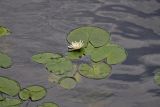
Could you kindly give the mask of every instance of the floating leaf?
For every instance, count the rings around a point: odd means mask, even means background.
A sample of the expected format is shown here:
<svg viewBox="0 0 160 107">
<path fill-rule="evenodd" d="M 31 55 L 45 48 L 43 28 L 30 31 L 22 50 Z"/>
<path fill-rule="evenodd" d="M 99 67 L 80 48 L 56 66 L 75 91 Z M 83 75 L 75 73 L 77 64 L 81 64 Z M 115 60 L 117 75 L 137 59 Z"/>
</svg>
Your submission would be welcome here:
<svg viewBox="0 0 160 107">
<path fill-rule="evenodd" d="M 157 68 L 156 73 L 154 77 L 154 80 L 156 84 L 160 86 L 160 69 L 158 69 Z"/>
<path fill-rule="evenodd" d="M 69 60 L 64 58 L 61 58 L 54 60 L 47 63 L 46 66 L 47 70 L 54 73 L 58 75 L 61 75 L 72 70 L 72 62 Z"/>
<path fill-rule="evenodd" d="M 88 78 L 97 79 L 101 79 L 105 78 L 109 76 L 111 72 L 111 67 L 108 65 L 104 63 L 93 63 L 92 66 L 94 67 L 89 66 L 88 64 L 84 64 L 80 65 L 80 71 L 79 71 L 81 75 L 82 75 Z"/>
<path fill-rule="evenodd" d="M 87 46 L 88 42 L 90 41 L 93 46 L 95 47 L 99 47 L 104 45 L 109 41 L 110 35 L 109 33 L 102 29 L 97 27 L 82 27 L 78 28 L 70 32 L 67 38 L 68 42 L 70 43 L 76 41 L 77 41 L 77 42 L 81 40 L 83 41 L 85 46 Z"/>
<path fill-rule="evenodd" d="M 10 57 L 5 54 L 1 53 L 0 54 L 0 67 L 3 68 L 9 68 L 11 66 L 12 62 Z"/>
<path fill-rule="evenodd" d="M 76 85 L 76 80 L 73 78 L 69 77 L 65 77 L 59 80 L 59 82 L 60 86 L 66 89 L 71 89 L 75 87 Z"/>
<path fill-rule="evenodd" d="M 50 53 L 43 53 L 35 55 L 32 56 L 32 60 L 38 63 L 45 64 L 50 61 L 54 59 L 61 58 L 62 56 L 58 54 Z"/>
<path fill-rule="evenodd" d="M 19 92 L 19 97 L 23 100 L 25 101 L 29 99 L 30 95 L 30 91 L 26 89 L 23 89 L 23 90 Z"/>
<path fill-rule="evenodd" d="M 107 63 L 110 64 L 117 64 L 123 62 L 127 57 L 127 53 L 124 48 L 121 47 L 117 45 L 108 45 L 106 48 Z"/>
<path fill-rule="evenodd" d="M 94 47 L 100 47 L 108 43 L 110 38 L 110 33 L 100 28 L 94 27 L 91 28 L 93 29 L 92 32 L 90 34 L 89 40 Z"/>
<path fill-rule="evenodd" d="M 11 96 L 14 96 L 18 94 L 20 90 L 20 86 L 19 83 L 11 79 L 4 77 L 0 76 L 0 92 L 4 93 Z"/>
<path fill-rule="evenodd" d="M 69 33 L 67 39 L 69 43 L 77 41 L 78 43 L 81 39 L 83 42 L 85 47 L 86 46 L 87 46 L 89 39 L 88 41 L 90 34 L 91 31 L 89 30 L 92 30 L 92 27 L 81 27 L 76 29 L 75 29 Z"/>
<path fill-rule="evenodd" d="M 5 98 L 4 100 L 0 101 L 0 107 L 20 107 L 20 106 L 22 102 L 21 100 L 17 99 L 13 99 Z"/>
<path fill-rule="evenodd" d="M 48 102 L 44 103 L 40 106 L 37 107 L 60 107 L 55 103 L 51 102 Z"/>
<path fill-rule="evenodd" d="M 82 57 L 84 53 L 84 49 L 80 49 L 80 50 L 69 51 L 67 54 L 66 58 L 73 60 L 74 60 L 78 59 Z"/>
<path fill-rule="evenodd" d="M 26 100 L 31 99 L 32 101 L 36 101 L 42 99 L 44 96 L 45 98 L 46 92 L 46 91 L 44 87 L 38 86 L 31 86 L 29 87 L 28 87 L 24 89 L 19 93 L 19 97 L 23 100 Z"/>
<path fill-rule="evenodd" d="M 12 32 L 8 31 L 10 30 L 4 27 L 0 26 L 0 37 L 6 36 L 10 34 Z"/>
</svg>

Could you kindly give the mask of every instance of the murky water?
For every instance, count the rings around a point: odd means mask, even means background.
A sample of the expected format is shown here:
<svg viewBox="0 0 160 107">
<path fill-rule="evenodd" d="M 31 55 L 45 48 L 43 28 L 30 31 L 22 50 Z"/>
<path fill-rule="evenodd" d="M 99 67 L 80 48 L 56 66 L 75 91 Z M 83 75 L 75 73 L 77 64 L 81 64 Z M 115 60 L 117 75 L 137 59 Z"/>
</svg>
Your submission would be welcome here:
<svg viewBox="0 0 160 107">
<path fill-rule="evenodd" d="M 160 87 L 154 84 L 153 80 L 154 70 L 160 67 L 160 0 L 0 0 L 0 25 L 5 26 L 12 30 L 12 35 L 2 39 L 0 39 L 0 50 L 8 54 L 12 57 L 14 64 L 12 67 L 6 70 L 0 68 L 0 75 L 8 76 L 19 81 L 24 88 L 28 85 L 37 84 L 42 85 L 48 88 L 48 93 L 44 100 L 36 102 L 30 103 L 28 107 L 34 107 L 44 101 L 53 101 L 57 103 L 62 107 L 159 107 L 160 103 Z M 67 46 L 66 37 L 68 32 L 72 29 L 83 25 L 89 25 L 98 26 L 109 30 L 112 35 L 112 41 L 121 45 L 127 49 L 129 55 L 127 60 L 123 64 L 115 65 L 113 67 L 112 74 L 109 79 L 95 80 L 84 79 L 81 83 L 77 84 L 77 87 L 71 90 L 65 90 L 55 84 L 48 84 L 48 74 L 43 66 L 33 62 L 30 60 L 31 56 L 40 52 L 44 52 L 63 53 L 67 51 Z M 23 107 L 25 107 L 24 103 Z"/>
</svg>

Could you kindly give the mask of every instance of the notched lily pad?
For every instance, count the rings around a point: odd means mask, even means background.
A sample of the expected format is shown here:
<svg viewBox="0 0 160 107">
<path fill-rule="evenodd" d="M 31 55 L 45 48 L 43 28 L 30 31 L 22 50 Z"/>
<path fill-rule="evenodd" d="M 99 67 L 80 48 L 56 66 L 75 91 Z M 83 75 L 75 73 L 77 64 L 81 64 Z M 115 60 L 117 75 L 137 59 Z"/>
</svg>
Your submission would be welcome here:
<svg viewBox="0 0 160 107">
<path fill-rule="evenodd" d="M 93 29 L 89 38 L 90 43 L 95 47 L 100 47 L 108 43 L 110 39 L 110 33 L 100 28 L 94 27 L 91 28 Z"/>
<path fill-rule="evenodd" d="M 65 77 L 59 80 L 59 82 L 60 86 L 66 89 L 71 89 L 75 87 L 76 85 L 76 80 L 74 78 L 70 77 Z"/>
<path fill-rule="evenodd" d="M 6 98 L 4 100 L 0 101 L 0 107 L 20 107 L 20 106 L 22 102 L 22 101 L 18 99 L 14 99 Z"/>
<path fill-rule="evenodd" d="M 46 102 L 41 105 L 37 107 L 59 107 L 56 103 L 50 102 Z"/>
<path fill-rule="evenodd" d="M 95 79 L 102 79 L 108 77 L 109 77 L 109 76 L 111 72 L 111 67 L 108 65 L 104 63 L 94 63 L 93 62 L 92 67 L 87 64 L 81 64 L 80 67 L 80 71 L 79 71 L 81 75 L 82 75 L 88 78 Z"/>
<path fill-rule="evenodd" d="M 41 54 L 34 55 L 32 56 L 32 60 L 38 63 L 45 64 L 48 62 L 53 60 L 54 59 L 61 58 L 62 56 L 58 54 L 50 53 L 39 53 Z"/>
<path fill-rule="evenodd" d="M 110 38 L 110 34 L 106 31 L 100 28 L 96 27 L 91 27 L 87 26 L 89 27 L 81 27 L 74 30 L 70 32 L 67 38 L 68 42 L 70 43 L 75 41 L 79 42 L 78 41 L 82 40 L 84 42 L 84 46 L 87 46 L 88 42 L 90 41 L 93 46 L 96 47 L 100 47 L 104 45 L 108 42 Z"/>
<path fill-rule="evenodd" d="M 125 49 L 117 45 L 109 45 L 105 47 L 107 48 L 106 49 L 107 63 L 110 64 L 116 64 L 121 63 L 126 60 L 127 56 L 127 53 Z"/>
<path fill-rule="evenodd" d="M 19 97 L 23 100 L 25 101 L 29 99 L 30 95 L 30 91 L 26 89 L 22 89 L 19 93 Z"/>
<path fill-rule="evenodd" d="M 47 70 L 55 74 L 60 75 L 61 75 L 72 70 L 72 62 L 69 60 L 65 58 L 61 58 L 54 60 L 47 63 L 46 66 Z"/>
<path fill-rule="evenodd" d="M 12 65 L 12 61 L 10 57 L 7 55 L 3 53 L 0 53 L 0 67 L 3 68 L 8 68 Z"/>
<path fill-rule="evenodd" d="M 20 90 L 20 86 L 19 83 L 13 80 L 6 77 L 4 77 L 0 76 L 0 92 L 4 93 L 11 96 L 14 96 L 18 94 Z"/>
<path fill-rule="evenodd" d="M 154 77 L 154 80 L 156 84 L 160 86 L 160 69 L 158 69 L 157 68 L 156 73 Z"/>
<path fill-rule="evenodd" d="M 25 101 L 26 100 L 31 99 L 32 101 L 36 101 L 41 99 L 46 96 L 46 92 L 47 92 L 45 88 L 41 86 L 30 86 L 24 89 L 19 93 L 19 97 L 23 100 Z"/>
<path fill-rule="evenodd" d="M 12 32 L 8 31 L 10 30 L 4 27 L 0 26 L 0 37 L 6 36 L 10 34 Z"/>
</svg>

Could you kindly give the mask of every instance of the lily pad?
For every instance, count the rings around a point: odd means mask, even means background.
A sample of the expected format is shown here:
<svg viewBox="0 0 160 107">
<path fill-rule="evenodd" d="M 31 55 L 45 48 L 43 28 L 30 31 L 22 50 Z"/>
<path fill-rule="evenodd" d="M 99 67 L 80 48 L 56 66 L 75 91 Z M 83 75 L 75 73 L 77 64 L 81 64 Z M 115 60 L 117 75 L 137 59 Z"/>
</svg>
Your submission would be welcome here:
<svg viewBox="0 0 160 107">
<path fill-rule="evenodd" d="M 82 40 L 84 42 L 84 46 L 87 46 L 88 42 L 90 41 L 93 46 L 95 47 L 99 47 L 104 45 L 108 42 L 110 38 L 110 34 L 104 30 L 100 28 L 96 27 L 81 27 L 79 28 L 78 28 L 70 32 L 67 38 L 68 42 L 70 43 L 75 41 L 79 42 L 78 41 Z"/>
<path fill-rule="evenodd" d="M 84 52 L 84 49 L 80 49 L 80 50 L 69 51 L 67 54 L 66 58 L 68 59 L 75 60 L 79 59 L 83 56 Z"/>
<path fill-rule="evenodd" d="M 20 90 L 20 86 L 19 83 L 11 79 L 4 77 L 0 76 L 0 92 L 4 93 L 11 96 L 14 96 L 18 94 Z"/>
<path fill-rule="evenodd" d="M 0 26 L 0 37 L 6 36 L 10 34 L 12 32 L 8 31 L 10 30 L 4 27 Z"/>
<path fill-rule="evenodd" d="M 21 89 L 23 90 L 19 92 L 19 96 L 21 99 L 25 101 L 29 99 L 30 95 L 30 91 L 26 89 Z"/>
<path fill-rule="evenodd" d="M 61 75 L 72 70 L 72 62 L 69 60 L 64 58 L 60 58 L 55 60 L 54 60 L 47 63 L 46 66 L 47 70 L 58 75 Z"/>
<path fill-rule="evenodd" d="M 88 44 L 87 48 L 85 48 L 85 54 L 90 56 L 92 61 L 97 62 L 98 62 L 106 58 L 107 57 L 106 53 L 107 53 L 106 45 L 103 46 L 98 48 L 94 48 L 91 44 Z"/>
<path fill-rule="evenodd" d="M 74 76 L 75 80 L 78 82 L 82 81 L 80 80 L 82 79 L 80 74 L 79 73 L 78 71 Z"/>
<path fill-rule="evenodd" d="M 37 107 L 59 107 L 56 103 L 50 102 L 46 102 L 44 103 L 40 106 Z"/>
<path fill-rule="evenodd" d="M 109 76 L 111 72 L 111 67 L 108 65 L 104 63 L 94 63 L 93 62 L 92 67 L 87 64 L 84 64 L 80 65 L 80 71 L 79 71 L 81 75 L 82 75 L 88 78 L 95 79 L 102 79 L 108 77 L 109 77 Z"/>
<path fill-rule="evenodd" d="M 69 33 L 67 39 L 69 43 L 77 41 L 78 43 L 81 39 L 82 42 L 83 40 L 84 46 L 88 46 L 87 45 L 89 41 L 88 38 L 89 40 L 90 33 L 92 29 L 92 27 L 82 27 L 75 29 Z"/>
<path fill-rule="evenodd" d="M 3 68 L 9 68 L 11 66 L 12 62 L 11 58 L 7 55 L 2 53 L 0 53 L 0 67 Z"/>
<path fill-rule="evenodd" d="M 94 48 L 91 44 L 87 44 L 89 45 L 85 48 L 85 55 L 89 55 L 90 56 L 92 61 L 97 62 L 98 62 L 104 59 L 107 59 L 107 63 L 110 64 L 117 64 L 123 62 L 127 57 L 127 51 L 126 53 L 125 49 L 118 45 L 114 44 L 107 44 L 103 46 L 98 48 Z"/>
<path fill-rule="evenodd" d="M 160 86 L 160 69 L 158 69 L 157 68 L 156 73 L 154 77 L 154 80 L 156 84 Z"/>
<path fill-rule="evenodd" d="M 59 82 L 60 86 L 66 89 L 71 89 L 75 87 L 76 85 L 76 80 L 73 78 L 69 77 L 65 77 L 59 80 Z"/>
<path fill-rule="evenodd" d="M 62 56 L 58 54 L 50 53 L 39 53 L 41 54 L 34 55 L 32 56 L 32 60 L 38 63 L 45 64 L 50 61 L 54 59 L 61 58 Z"/>
<path fill-rule="evenodd" d="M 121 47 L 117 45 L 118 46 L 114 45 L 108 45 L 106 48 L 107 63 L 110 64 L 116 64 L 121 63 L 126 60 L 127 56 L 127 53 L 124 48 Z"/>
<path fill-rule="evenodd" d="M 19 93 L 19 97 L 23 100 L 26 100 L 31 99 L 32 101 L 36 101 L 42 99 L 44 96 L 45 98 L 46 92 L 47 92 L 45 88 L 41 86 L 31 86 L 29 87 L 28 87 L 24 89 Z"/>
<path fill-rule="evenodd" d="M 89 40 L 91 44 L 95 47 L 100 47 L 108 43 L 110 39 L 110 33 L 100 28 L 93 27 L 92 29 L 93 29 L 91 33 L 90 34 Z"/>
<path fill-rule="evenodd" d="M 0 101 L 0 107 L 20 107 L 20 106 L 22 102 L 22 101 L 18 99 L 14 99 L 6 98 L 4 100 Z"/>
</svg>

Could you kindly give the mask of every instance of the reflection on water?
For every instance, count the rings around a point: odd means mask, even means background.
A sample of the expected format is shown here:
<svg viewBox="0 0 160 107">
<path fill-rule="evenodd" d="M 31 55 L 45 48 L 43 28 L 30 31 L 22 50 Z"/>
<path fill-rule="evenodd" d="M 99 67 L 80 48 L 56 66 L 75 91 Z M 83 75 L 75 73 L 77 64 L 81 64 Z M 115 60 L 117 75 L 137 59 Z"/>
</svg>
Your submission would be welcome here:
<svg viewBox="0 0 160 107">
<path fill-rule="evenodd" d="M 47 79 L 48 75 L 43 67 L 30 61 L 31 56 L 37 53 L 47 51 L 57 53 L 64 53 L 67 49 L 67 43 L 65 41 L 66 34 L 73 28 L 85 25 L 89 25 L 98 26 L 108 30 L 112 33 L 112 41 L 121 45 L 127 49 L 129 56 L 127 60 L 122 64 L 113 66 L 112 75 L 108 80 L 102 80 L 96 81 L 85 79 L 73 90 L 65 90 L 55 85 L 49 89 L 49 93 L 44 100 L 47 101 L 54 101 L 58 103 L 63 107 L 136 107 L 159 107 L 160 103 L 159 92 L 160 88 L 153 83 L 154 70 L 160 67 L 160 25 L 160 0 L 136 0 L 132 1 L 126 0 L 26 0 L 18 0 L 14 1 L 10 0 L 0 0 L 0 24 L 12 29 L 12 35 L 0 40 L 0 49 L 10 55 L 14 61 L 13 67 L 7 70 L 0 69 L 0 74 L 2 75 L 9 76 L 19 81 L 22 85 L 26 86 L 33 83 L 43 85 L 49 88 L 51 84 L 48 84 Z M 34 107 L 36 104 L 31 103 L 29 107 Z"/>
</svg>

